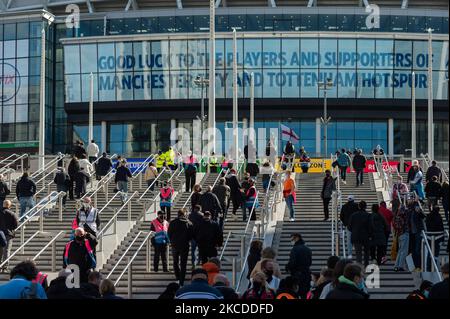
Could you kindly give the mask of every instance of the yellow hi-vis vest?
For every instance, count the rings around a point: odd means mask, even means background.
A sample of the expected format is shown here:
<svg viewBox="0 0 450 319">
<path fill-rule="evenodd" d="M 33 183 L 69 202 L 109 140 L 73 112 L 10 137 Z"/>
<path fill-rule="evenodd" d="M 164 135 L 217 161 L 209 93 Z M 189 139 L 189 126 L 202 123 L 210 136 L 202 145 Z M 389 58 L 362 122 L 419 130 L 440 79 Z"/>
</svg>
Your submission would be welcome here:
<svg viewBox="0 0 450 319">
<path fill-rule="evenodd" d="M 162 168 L 165 160 L 164 157 L 165 157 L 163 152 L 161 155 L 157 155 L 156 163 L 156 167 L 158 168 Z"/>
<path fill-rule="evenodd" d="M 174 165 L 175 157 L 175 153 L 173 149 L 168 149 L 170 150 L 166 152 L 166 159 L 167 165 L 171 166 L 171 165 L 173 166 Z"/>
</svg>

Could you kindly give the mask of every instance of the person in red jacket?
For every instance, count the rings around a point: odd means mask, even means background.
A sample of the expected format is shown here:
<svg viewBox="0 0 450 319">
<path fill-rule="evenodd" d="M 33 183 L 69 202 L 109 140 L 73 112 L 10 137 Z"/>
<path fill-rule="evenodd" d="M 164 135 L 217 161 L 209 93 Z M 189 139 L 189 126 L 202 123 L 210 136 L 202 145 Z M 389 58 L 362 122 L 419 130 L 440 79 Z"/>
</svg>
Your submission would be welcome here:
<svg viewBox="0 0 450 319">
<path fill-rule="evenodd" d="M 384 251 L 385 252 L 387 252 L 388 244 L 391 231 L 393 217 L 393 213 L 389 208 L 388 210 L 386 202 L 382 201 L 379 206 L 379 212 L 385 219 L 388 226 L 385 233 L 386 241 L 386 245 Z M 386 263 L 387 259 L 387 255 L 382 258 L 382 264 Z"/>
</svg>

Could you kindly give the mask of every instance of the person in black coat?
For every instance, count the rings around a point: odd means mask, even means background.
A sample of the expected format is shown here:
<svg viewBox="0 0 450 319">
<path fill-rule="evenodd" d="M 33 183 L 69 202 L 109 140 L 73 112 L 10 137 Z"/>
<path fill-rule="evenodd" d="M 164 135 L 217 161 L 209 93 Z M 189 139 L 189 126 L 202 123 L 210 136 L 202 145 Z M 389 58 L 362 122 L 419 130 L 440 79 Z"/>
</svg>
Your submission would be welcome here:
<svg viewBox="0 0 450 319">
<path fill-rule="evenodd" d="M 356 186 L 363 185 L 363 180 L 364 170 L 366 166 L 366 159 L 364 155 L 362 154 L 362 150 L 357 150 L 352 162 L 353 167 L 356 173 Z"/>
<path fill-rule="evenodd" d="M 432 176 L 431 181 L 427 182 L 425 189 L 426 197 L 428 201 L 428 206 L 431 212 L 432 207 L 436 205 L 437 205 L 438 201 L 441 191 L 441 185 L 438 181 L 438 177 L 436 176 Z"/>
<path fill-rule="evenodd" d="M 199 249 L 199 257 L 202 263 L 203 264 L 207 262 L 209 258 L 217 256 L 217 248 L 223 245 L 223 233 L 219 225 L 215 222 L 211 220 L 211 213 L 207 211 L 203 213 L 204 219 L 194 230 L 194 237 Z"/>
<path fill-rule="evenodd" d="M 77 157 L 73 156 L 69 164 L 68 169 L 68 173 L 70 178 L 69 191 L 69 197 L 72 201 L 74 198 L 74 190 L 75 178 L 76 174 L 80 171 L 80 165 Z"/>
<path fill-rule="evenodd" d="M 0 264 L 4 262 L 9 256 L 12 245 L 13 238 L 15 237 L 15 230 L 18 226 L 19 221 L 17 217 L 14 213 L 10 208 L 12 204 L 8 199 L 3 202 L 3 207 L 0 207 L 0 230 L 4 233 L 6 241 L 5 247 L 0 246 Z M 5 265 L 2 271 L 7 269 L 8 265 Z"/>
<path fill-rule="evenodd" d="M 176 292 L 180 289 L 180 285 L 177 283 L 173 282 L 168 284 L 165 290 L 158 298 L 159 299 L 167 299 L 171 300 L 175 299 Z"/>
<path fill-rule="evenodd" d="M 72 153 L 75 157 L 80 158 L 84 155 L 87 156 L 87 153 L 84 147 L 83 148 L 83 143 L 80 141 L 76 141 L 76 142 L 72 150 Z"/>
<path fill-rule="evenodd" d="M 449 264 L 447 261 L 442 267 L 441 272 L 442 270 L 443 281 L 435 284 L 431 289 L 430 292 L 429 299 L 443 299 L 448 300 L 449 298 Z"/>
<path fill-rule="evenodd" d="M 343 276 L 339 277 L 338 280 L 339 281 L 334 289 L 330 291 L 326 297 L 326 299 L 337 300 L 361 300 L 368 299 L 369 295 L 367 294 L 359 287 L 364 280 L 361 267 L 355 264 L 349 264 L 344 268 L 344 272 Z"/>
<path fill-rule="evenodd" d="M 191 212 L 188 217 L 189 221 L 192 223 L 193 227 L 193 231 L 195 231 L 203 221 L 203 215 L 201 212 L 201 207 L 200 205 L 196 205 Z M 195 239 L 195 237 L 193 237 L 190 242 L 191 246 L 191 254 L 192 268 L 195 268 L 196 260 L 197 262 L 196 254 L 198 245 Z"/>
<path fill-rule="evenodd" d="M 386 221 L 384 217 L 379 213 L 379 204 L 372 204 L 372 212 L 370 215 L 370 226 L 372 230 L 371 234 L 370 243 L 370 250 L 372 260 L 376 260 L 378 265 L 381 265 L 382 259 L 386 254 L 385 250 L 386 240 L 386 232 L 389 226 L 388 226 Z"/>
<path fill-rule="evenodd" d="M 191 196 L 191 210 L 195 210 L 194 209 L 196 205 L 200 205 L 200 203 L 202 188 L 200 184 L 196 184 L 193 188 L 193 192 Z"/>
<path fill-rule="evenodd" d="M 300 233 L 295 233 L 291 235 L 291 239 L 294 243 L 294 247 L 292 249 L 290 253 L 289 260 L 286 266 L 286 271 L 292 276 L 298 279 L 299 283 L 299 289 L 298 293 L 302 299 L 306 299 L 307 294 L 310 289 L 311 273 L 310 269 L 312 262 L 312 252 L 310 248 L 306 246 L 304 241 Z"/>
<path fill-rule="evenodd" d="M 426 173 L 425 175 L 425 179 L 427 183 L 432 181 L 433 180 L 433 176 L 435 176 L 437 177 L 437 181 L 441 182 L 442 180 L 442 174 L 441 169 L 437 166 L 437 162 L 433 160 L 430 167 L 428 168 Z"/>
<path fill-rule="evenodd" d="M 239 299 L 239 296 L 234 289 L 230 287 L 229 281 L 225 275 L 220 273 L 215 275 L 213 282 L 213 287 L 220 291 L 222 293 L 224 301 L 225 300 L 235 300 Z"/>
<path fill-rule="evenodd" d="M 109 158 L 108 158 L 106 153 L 105 152 L 101 155 L 103 156 L 98 160 L 96 168 L 96 175 L 98 180 L 100 180 L 103 176 L 107 175 L 110 170 L 112 169 L 113 165 L 112 160 Z"/>
<path fill-rule="evenodd" d="M 244 202 L 243 197 L 241 190 L 242 187 L 237 177 L 237 173 L 235 169 L 231 169 L 229 174 L 226 178 L 226 183 L 230 188 L 230 196 L 229 201 L 227 204 L 228 208 L 230 205 L 230 201 L 232 202 L 233 206 L 232 213 L 234 217 L 236 217 L 236 213 L 239 207 L 243 207 L 244 210 L 245 208 L 243 205 Z"/>
<path fill-rule="evenodd" d="M 66 205 L 67 193 L 69 189 L 70 185 L 70 177 L 65 171 L 63 167 L 60 167 L 55 175 L 54 180 L 55 185 L 56 183 L 57 192 L 66 192 L 66 195 L 62 198 L 62 203 L 64 207 Z"/>
<path fill-rule="evenodd" d="M 77 228 L 74 233 L 75 239 L 70 242 L 64 249 L 63 258 L 63 267 L 65 268 L 69 265 L 75 264 L 79 267 L 80 271 L 80 282 L 84 283 L 88 281 L 88 274 L 91 269 L 95 269 L 96 265 L 96 260 L 93 251 L 89 251 L 86 243 L 86 239 L 91 249 L 94 249 L 98 241 L 93 236 L 89 234 L 82 228 Z"/>
<path fill-rule="evenodd" d="M 179 282 L 180 286 L 184 285 L 185 276 L 189 250 L 189 245 L 190 241 L 193 237 L 193 226 L 191 222 L 187 219 L 185 210 L 181 208 L 178 212 L 178 217 L 170 222 L 168 230 L 168 234 L 170 241 L 172 249 L 173 263 L 174 271 L 176 278 Z"/>
<path fill-rule="evenodd" d="M 67 277 L 71 275 L 72 271 L 68 269 L 62 269 L 59 273 L 57 278 L 51 281 L 47 290 L 46 289 L 47 299 L 82 299 L 85 297 L 81 293 L 80 289 L 69 288 L 66 283 Z"/>
<path fill-rule="evenodd" d="M 80 289 L 81 294 L 83 295 L 84 299 L 100 299 L 101 297 L 100 291 L 101 275 L 98 271 L 91 271 L 88 276 L 88 282 L 86 283 L 82 283 Z"/>
<path fill-rule="evenodd" d="M 217 222 L 217 219 L 222 210 L 220 203 L 217 196 L 212 192 L 212 187 L 208 186 L 205 192 L 201 195 L 200 199 L 200 203 L 203 212 L 209 211 L 212 215 L 212 219 Z"/>
<path fill-rule="evenodd" d="M 362 263 L 362 255 L 364 251 L 364 265 L 366 266 L 369 264 L 370 246 L 371 231 L 372 231 L 370 220 L 370 214 L 366 212 L 367 205 L 365 201 L 361 201 L 358 205 L 359 210 L 351 216 L 349 221 L 348 228 L 351 233 L 352 242 L 355 248 L 356 254 L 356 260 L 358 263 Z"/>
<path fill-rule="evenodd" d="M 249 253 L 247 260 L 248 270 L 247 276 L 247 279 L 250 280 L 250 276 L 255 266 L 261 259 L 261 255 L 263 246 L 262 242 L 258 240 L 251 241 Z M 250 286 L 250 281 L 249 284 Z"/>
<path fill-rule="evenodd" d="M 429 214 L 428 213 L 425 219 L 425 223 L 427 232 L 432 232 L 441 233 L 444 235 L 445 228 L 444 227 L 443 220 L 440 214 L 440 210 L 438 206 L 434 206 Z M 436 235 L 435 244 L 434 243 L 435 258 L 438 258 L 440 254 L 441 243 L 445 240 L 445 236 L 442 236 Z M 431 264 L 430 266 L 431 261 L 429 259 L 428 264 L 428 269 L 431 270 Z M 432 241 L 430 241 L 430 245 L 432 245 Z M 430 248 L 433 249 L 433 247 Z"/>
<path fill-rule="evenodd" d="M 90 182 L 90 178 L 88 173 L 84 171 L 84 168 L 80 168 L 80 172 L 79 170 L 75 175 L 75 194 L 77 199 L 78 199 L 86 194 L 87 190 L 87 184 Z"/>
</svg>

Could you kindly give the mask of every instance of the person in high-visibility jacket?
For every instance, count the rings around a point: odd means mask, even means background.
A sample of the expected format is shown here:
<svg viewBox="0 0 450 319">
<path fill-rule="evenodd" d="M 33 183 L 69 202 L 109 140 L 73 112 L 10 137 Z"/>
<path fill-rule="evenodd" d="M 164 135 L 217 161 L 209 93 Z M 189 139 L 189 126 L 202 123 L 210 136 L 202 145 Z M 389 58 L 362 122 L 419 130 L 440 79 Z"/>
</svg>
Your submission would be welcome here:
<svg viewBox="0 0 450 319">
<path fill-rule="evenodd" d="M 209 162 L 210 172 L 213 173 L 218 173 L 218 159 L 214 152 L 212 152 L 210 157 L 209 158 Z"/>
<path fill-rule="evenodd" d="M 175 160 L 176 154 L 172 147 L 169 147 L 169 150 L 165 153 L 167 153 L 166 158 L 167 165 L 173 170 L 175 169 Z"/>
<path fill-rule="evenodd" d="M 161 150 L 160 151 L 159 149 L 158 154 L 156 157 L 156 167 L 158 171 L 159 172 L 160 172 L 163 166 L 165 159 L 164 161 L 164 156 Z"/>
</svg>

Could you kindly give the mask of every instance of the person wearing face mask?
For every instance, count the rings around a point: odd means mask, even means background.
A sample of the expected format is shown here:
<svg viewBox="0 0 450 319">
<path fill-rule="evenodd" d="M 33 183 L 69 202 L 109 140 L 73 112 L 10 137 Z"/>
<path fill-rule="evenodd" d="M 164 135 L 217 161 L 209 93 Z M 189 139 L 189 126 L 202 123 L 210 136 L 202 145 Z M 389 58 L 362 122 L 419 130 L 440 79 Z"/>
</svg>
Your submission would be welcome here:
<svg viewBox="0 0 450 319">
<path fill-rule="evenodd" d="M 360 300 L 369 299 L 369 295 L 365 292 L 364 279 L 362 272 L 362 268 L 356 264 L 349 264 L 345 266 L 343 275 L 338 278 L 338 282 L 335 288 L 331 291 L 327 295 L 326 299 L 335 300 Z"/>
<path fill-rule="evenodd" d="M 101 223 L 97 208 L 93 207 L 92 202 L 90 197 L 85 197 L 81 204 L 81 208 L 77 211 L 76 216 L 76 221 L 77 227 L 82 227 L 88 231 L 95 237 L 100 227 Z"/>
<path fill-rule="evenodd" d="M 406 299 L 413 300 L 424 300 L 429 298 L 430 291 L 433 285 L 433 283 L 427 280 L 423 280 L 419 288 L 410 293 L 406 298 Z"/>
<path fill-rule="evenodd" d="M 274 265 L 272 261 L 268 260 L 264 260 L 261 264 L 262 270 L 263 272 L 266 276 L 266 280 L 269 288 L 274 289 L 272 290 L 276 291 L 279 289 L 280 282 L 280 278 L 276 277 L 274 274 Z"/>
<path fill-rule="evenodd" d="M 155 232 L 155 236 L 151 240 L 152 244 L 155 248 L 154 261 L 154 271 L 158 272 L 159 261 L 161 257 L 163 267 L 163 272 L 168 272 L 168 262 L 167 249 L 169 241 L 168 230 L 169 224 L 165 218 L 165 213 L 162 211 L 158 211 L 157 218 L 152 221 L 150 229 L 151 231 Z"/>
<path fill-rule="evenodd" d="M 291 236 L 291 241 L 294 246 L 291 251 L 288 263 L 286 266 L 286 271 L 290 273 L 292 276 L 297 278 L 299 282 L 299 294 L 302 299 L 306 299 L 307 294 L 310 289 L 311 273 L 310 269 L 312 262 L 312 252 L 310 248 L 306 246 L 301 234 L 297 233 L 293 233 Z"/>
<path fill-rule="evenodd" d="M 85 230 L 80 227 L 75 230 L 75 239 L 66 244 L 63 255 L 63 268 L 73 264 L 78 266 L 80 270 L 80 283 L 88 283 L 88 274 L 91 269 L 95 270 L 96 266 L 96 259 L 92 247 L 95 247 L 97 241 L 91 236 L 87 236 Z"/>
<path fill-rule="evenodd" d="M 275 299 L 275 291 L 268 286 L 266 279 L 266 275 L 262 272 L 256 272 L 251 279 L 251 286 L 248 290 L 244 292 L 241 299 L 246 300 L 271 300 Z"/>
<path fill-rule="evenodd" d="M 256 209 L 259 208 L 258 195 L 258 194 L 257 190 L 255 186 L 255 182 L 253 179 L 249 179 L 249 187 L 247 191 L 246 192 L 246 197 L 245 206 L 248 210 L 248 212 L 250 216 L 250 220 L 256 220 Z M 247 221 L 247 218 L 246 213 L 243 217 L 243 221 Z"/>
</svg>

